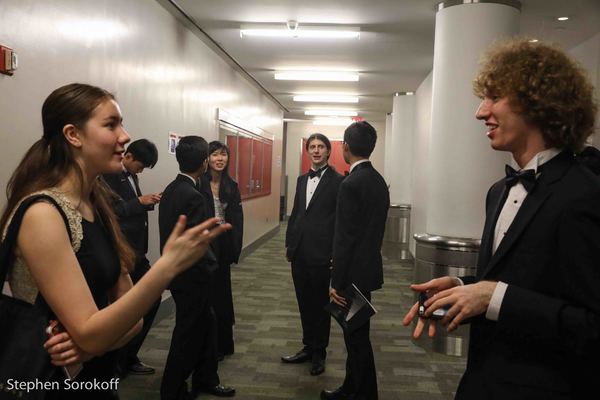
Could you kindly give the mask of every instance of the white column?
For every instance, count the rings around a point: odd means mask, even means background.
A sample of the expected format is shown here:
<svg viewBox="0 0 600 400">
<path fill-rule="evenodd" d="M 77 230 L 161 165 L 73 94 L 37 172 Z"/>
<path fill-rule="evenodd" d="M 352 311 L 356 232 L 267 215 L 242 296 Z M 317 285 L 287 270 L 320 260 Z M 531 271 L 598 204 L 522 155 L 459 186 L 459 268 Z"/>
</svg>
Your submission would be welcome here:
<svg viewBox="0 0 600 400">
<path fill-rule="evenodd" d="M 518 33 L 520 12 L 516 1 L 515 6 L 491 3 L 472 3 L 468 0 L 463 0 L 462 4 L 452 1 L 445 9 L 442 3 L 436 16 L 432 97 L 432 127 L 428 165 L 427 205 L 426 230 L 427 234 L 464 238 L 480 238 L 485 217 L 484 204 L 486 192 L 490 185 L 502 176 L 504 164 L 510 159 L 508 153 L 493 151 L 485 134 L 486 129 L 482 122 L 476 120 L 474 116 L 480 100 L 472 94 L 472 82 L 478 69 L 478 62 L 481 55 L 492 42 Z"/>
<path fill-rule="evenodd" d="M 393 178 L 391 174 L 392 174 L 392 120 L 392 116 L 391 112 L 386 114 L 385 137 L 384 160 L 384 176 L 386 183 L 390 184 Z"/>
<path fill-rule="evenodd" d="M 386 180 L 390 187 L 390 197 L 391 203 L 410 205 L 412 197 L 412 168 L 413 160 L 412 156 L 415 112 L 415 98 L 411 95 L 399 94 L 393 97 L 393 104 L 391 138 L 389 144 L 389 148 L 386 148 L 386 166 L 389 165 L 390 169 L 386 174 Z M 386 147 L 388 143 L 386 139 Z"/>
</svg>

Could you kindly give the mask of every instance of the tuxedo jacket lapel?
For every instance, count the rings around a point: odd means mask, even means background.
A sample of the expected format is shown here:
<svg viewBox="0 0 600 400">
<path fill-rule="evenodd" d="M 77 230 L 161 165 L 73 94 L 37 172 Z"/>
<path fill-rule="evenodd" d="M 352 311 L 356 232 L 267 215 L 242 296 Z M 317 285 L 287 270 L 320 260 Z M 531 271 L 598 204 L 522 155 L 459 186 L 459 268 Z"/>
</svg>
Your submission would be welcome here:
<svg viewBox="0 0 600 400">
<path fill-rule="evenodd" d="M 492 201 L 491 207 L 488 208 L 488 214 L 486 215 L 486 219 L 480 247 L 480 251 L 478 265 L 479 267 L 477 273 L 480 278 L 485 271 L 492 256 L 494 237 L 495 226 L 505 201 L 508 194 L 508 190 L 504 184 L 500 183 L 501 186 L 493 188 L 491 193 Z"/>
<path fill-rule="evenodd" d="M 551 196 L 553 191 L 552 184 L 563 176 L 569 165 L 568 161 L 569 153 L 563 152 L 547 163 L 535 185 L 528 194 L 503 239 L 487 265 L 483 264 L 483 270 L 479 276 L 485 277 L 486 274 L 490 273 L 502 258 L 513 246 L 524 230 L 532 221 L 537 212 L 547 199 Z M 489 242 L 493 243 L 494 229 L 500 211 L 498 210 L 492 225 L 486 233 L 488 234 Z M 502 208 L 503 200 L 498 207 Z"/>
<path fill-rule="evenodd" d="M 307 204 L 306 203 L 306 192 L 308 177 L 308 175 L 304 175 L 300 181 L 300 184 L 296 191 L 299 191 L 299 196 L 301 209 L 299 210 L 302 214 L 305 212 Z"/>
</svg>

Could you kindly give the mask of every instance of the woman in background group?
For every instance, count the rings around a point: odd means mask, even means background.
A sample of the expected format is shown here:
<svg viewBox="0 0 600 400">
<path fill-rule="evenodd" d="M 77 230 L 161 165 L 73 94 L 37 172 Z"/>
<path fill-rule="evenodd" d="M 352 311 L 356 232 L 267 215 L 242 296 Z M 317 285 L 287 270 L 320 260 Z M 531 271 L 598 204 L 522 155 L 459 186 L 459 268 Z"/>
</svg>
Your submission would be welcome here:
<svg viewBox="0 0 600 400">
<path fill-rule="evenodd" d="M 213 242 L 212 246 L 215 251 L 218 260 L 219 268 L 213 273 L 214 279 L 212 298 L 218 326 L 218 353 L 220 361 L 226 355 L 231 355 L 234 351 L 233 328 L 235 322 L 231 284 L 231 263 L 238 263 L 242 246 L 243 224 L 243 213 L 238 185 L 229 175 L 228 171 L 230 156 L 229 148 L 224 144 L 218 141 L 209 142 L 209 168 L 201 186 L 208 198 L 209 210 L 209 215 L 217 217 L 221 224 L 228 223 L 232 226 L 231 230 Z"/>
<path fill-rule="evenodd" d="M 109 202 L 108 187 L 98 178 L 100 174 L 121 172 L 124 146 L 129 140 L 119 106 L 112 95 L 103 89 L 85 84 L 70 84 L 57 89 L 45 101 L 42 108 L 43 135 L 26 153 L 7 185 L 7 206 L 0 221 L 0 230 L 4 235 L 15 211 L 23 199 L 41 193 L 47 197 L 32 203 L 25 212 L 15 244 L 16 259 L 10 269 L 8 282 L 14 297 L 33 304 L 40 294 L 66 331 L 55 335 L 45 345 L 54 365 L 67 366 L 84 362 L 77 381 L 108 381 L 115 376 L 116 359 L 114 350 L 124 345 L 140 330 L 141 319 L 174 277 L 188 268 L 205 253 L 212 239 L 229 227 L 224 225 L 208 231 L 216 222 L 215 218 L 185 231 L 185 217 L 181 216 L 164 249 L 162 255 L 134 287 L 128 274 L 135 258 L 119 228 Z M 46 393 L 49 398 L 114 399 L 119 397 L 114 388 L 86 393 L 66 388 Z M 62 382 L 61 371 L 57 368 L 55 380 Z M 45 343 L 31 343 L 32 348 Z"/>
</svg>

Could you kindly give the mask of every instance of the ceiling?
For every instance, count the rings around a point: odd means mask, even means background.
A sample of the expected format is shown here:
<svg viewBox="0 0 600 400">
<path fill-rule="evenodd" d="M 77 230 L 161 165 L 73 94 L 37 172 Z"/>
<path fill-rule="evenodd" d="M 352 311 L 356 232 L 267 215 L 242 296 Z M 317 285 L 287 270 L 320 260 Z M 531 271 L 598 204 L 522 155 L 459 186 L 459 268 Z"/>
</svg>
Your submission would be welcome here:
<svg viewBox="0 0 600 400">
<path fill-rule="evenodd" d="M 385 121 L 385 114 L 392 111 L 392 97 L 395 92 L 415 91 L 432 69 L 434 44 L 435 6 L 439 0 L 176 0 L 177 5 L 206 33 L 286 108 L 285 117 L 293 119 L 311 119 L 303 114 L 306 108 L 328 108 L 357 110 L 360 116 L 373 121 Z M 521 33 L 547 41 L 555 42 L 568 49 L 600 32 L 600 0 L 522 0 Z M 239 29 L 242 24 L 257 23 L 283 23 L 294 20 L 301 24 L 340 24 L 360 27 L 361 33 L 359 40 L 296 39 L 240 37 Z M 273 78 L 273 70 L 302 68 L 360 71 L 360 82 L 332 82 L 278 81 Z M 360 103 L 352 105 L 293 102 L 292 95 L 312 92 L 329 92 L 360 95 Z M 568 21 L 560 22 L 555 19 L 560 16 L 570 16 Z"/>
</svg>

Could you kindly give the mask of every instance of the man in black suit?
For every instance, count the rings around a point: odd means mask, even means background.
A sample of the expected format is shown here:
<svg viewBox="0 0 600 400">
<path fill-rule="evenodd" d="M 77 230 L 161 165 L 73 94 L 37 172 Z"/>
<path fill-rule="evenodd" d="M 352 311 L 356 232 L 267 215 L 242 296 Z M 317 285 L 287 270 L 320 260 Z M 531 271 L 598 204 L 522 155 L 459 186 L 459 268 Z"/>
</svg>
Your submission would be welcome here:
<svg viewBox="0 0 600 400">
<path fill-rule="evenodd" d="M 330 315 L 324 308 L 329 302 L 329 288 L 336 206 L 338 189 L 343 177 L 327 164 L 331 151 L 331 143 L 325 135 L 318 133 L 310 135 L 306 143 L 306 149 L 311 161 L 311 168 L 308 173 L 298 177 L 293 207 L 286 233 L 286 257 L 292 264 L 292 275 L 301 319 L 304 347 L 298 353 L 280 358 L 285 363 L 299 363 L 312 360 L 310 372 L 314 377 L 324 372 L 325 368 L 326 349 L 329 341 L 330 327 Z"/>
<path fill-rule="evenodd" d="M 411 287 L 417 291 L 436 295 L 426 302 L 426 317 L 440 307 L 450 307 L 442 323 L 450 332 L 463 322 L 471 322 L 467 367 L 456 393 L 456 399 L 583 399 L 596 391 L 598 363 L 600 355 L 600 207 L 600 181 L 573 157 L 593 131 L 596 106 L 593 99 L 593 88 L 577 65 L 559 50 L 544 44 L 517 39 L 491 49 L 475 82 L 475 93 L 483 99 L 476 115 L 477 119 L 484 120 L 492 149 L 511 152 L 519 171 L 506 167 L 507 177 L 495 183 L 489 190 L 486 200 L 486 215 L 476 276 L 456 278 L 442 277 Z M 425 320 L 420 318 L 413 334 L 418 338 L 425 327 Z M 417 312 L 413 306 L 403 322 L 408 325 Z M 436 325 L 429 324 L 429 335 L 435 335 Z"/>
<path fill-rule="evenodd" d="M 216 344 L 216 319 L 210 303 L 209 291 L 212 272 L 216 266 L 216 260 L 210 251 L 195 265 L 174 279 L 170 287 L 176 308 L 176 321 L 161 385 L 161 400 L 182 400 L 193 398 L 199 393 L 210 393 L 217 396 L 230 397 L 235 394 L 235 389 L 221 385 L 217 371 L 218 366 Z M 187 227 L 195 226 L 208 218 L 206 200 L 200 190 L 200 177 L 206 172 L 208 157 L 208 143 L 200 136 L 188 136 L 181 138 L 175 150 L 180 173 L 165 189 L 159 207 L 159 223 L 161 252 L 180 215 L 187 215 Z M 186 380 L 192 373 L 192 393 L 188 395 Z"/>
<path fill-rule="evenodd" d="M 130 275 L 134 284 L 149 270 L 150 264 L 146 256 L 148 248 L 148 211 L 154 210 L 154 205 L 159 202 L 161 197 L 160 193 L 142 195 L 139 185 L 138 175 L 146 168 L 153 168 L 158 159 L 158 152 L 156 146 L 147 139 L 140 139 L 131 143 L 126 150 L 122 161 L 123 169 L 120 173 L 103 175 L 104 180 L 114 192 L 113 203 L 114 210 L 119 220 L 119 224 L 129 243 L 136 253 L 136 260 L 134 268 Z M 152 325 L 153 320 L 160 305 L 160 300 L 157 301 L 145 316 L 142 330 L 125 346 L 120 350 L 119 361 L 119 369 L 122 376 L 129 374 L 153 374 L 155 369 L 141 362 L 137 354 Z"/>
<path fill-rule="evenodd" d="M 342 292 L 353 284 L 370 300 L 371 292 L 383 287 L 383 277 L 381 249 L 389 204 L 389 193 L 387 185 L 383 178 L 373 167 L 369 158 L 375 147 L 377 137 L 375 129 L 366 121 L 352 123 L 344 132 L 343 155 L 345 160 L 350 166 L 350 173 L 340 185 L 338 195 L 333 253 L 333 264 L 330 294 L 331 300 L 341 305 L 346 304 Z M 346 374 L 343 385 L 334 391 L 322 390 L 320 399 L 337 399 L 374 400 L 378 399 L 376 373 L 372 348 L 369 337 L 370 321 L 366 323 L 351 333 L 343 332 L 347 351 Z"/>
</svg>

